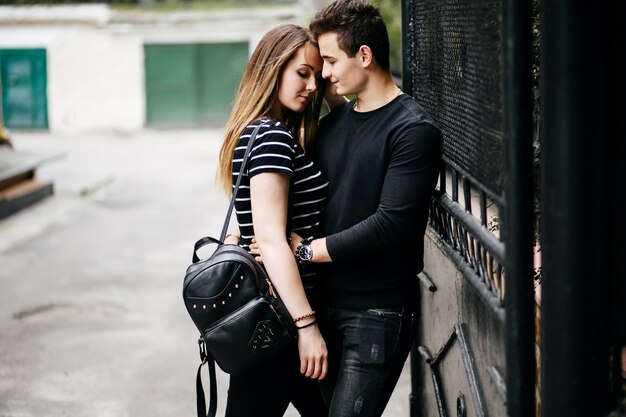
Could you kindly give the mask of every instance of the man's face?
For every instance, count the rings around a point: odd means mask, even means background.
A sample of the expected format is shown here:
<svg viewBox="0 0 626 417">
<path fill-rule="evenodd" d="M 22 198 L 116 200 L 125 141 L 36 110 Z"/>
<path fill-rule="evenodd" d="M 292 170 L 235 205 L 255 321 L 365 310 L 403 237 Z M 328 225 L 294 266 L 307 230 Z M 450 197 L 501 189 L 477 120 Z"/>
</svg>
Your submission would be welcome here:
<svg viewBox="0 0 626 417">
<path fill-rule="evenodd" d="M 353 57 L 349 57 L 346 52 L 341 49 L 337 42 L 337 33 L 329 32 L 319 36 L 318 41 L 319 47 L 323 60 L 323 67 L 322 76 L 327 79 L 335 86 L 337 94 L 343 95 L 352 94 L 357 94 L 363 90 L 366 81 L 360 51 Z"/>
</svg>

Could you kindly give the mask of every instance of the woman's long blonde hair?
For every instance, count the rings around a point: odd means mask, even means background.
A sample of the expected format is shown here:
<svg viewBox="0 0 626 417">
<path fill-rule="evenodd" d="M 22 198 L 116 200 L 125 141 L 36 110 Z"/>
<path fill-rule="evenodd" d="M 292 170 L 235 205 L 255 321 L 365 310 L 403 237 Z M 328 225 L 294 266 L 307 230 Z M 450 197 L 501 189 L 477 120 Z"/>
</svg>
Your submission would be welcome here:
<svg viewBox="0 0 626 417">
<path fill-rule="evenodd" d="M 217 181 L 230 196 L 232 192 L 232 163 L 234 152 L 240 136 L 248 125 L 254 121 L 267 116 L 277 99 L 279 84 L 283 69 L 299 48 L 307 44 L 318 46 L 312 35 L 307 29 L 291 24 L 277 26 L 265 34 L 258 44 L 250 59 L 240 82 L 226 127 L 225 137 L 220 151 Z M 321 106 L 323 101 L 324 83 L 320 80 L 317 91 L 302 113 L 288 112 L 284 122 L 293 135 L 307 151 L 311 151 L 313 139 L 318 122 Z"/>
</svg>

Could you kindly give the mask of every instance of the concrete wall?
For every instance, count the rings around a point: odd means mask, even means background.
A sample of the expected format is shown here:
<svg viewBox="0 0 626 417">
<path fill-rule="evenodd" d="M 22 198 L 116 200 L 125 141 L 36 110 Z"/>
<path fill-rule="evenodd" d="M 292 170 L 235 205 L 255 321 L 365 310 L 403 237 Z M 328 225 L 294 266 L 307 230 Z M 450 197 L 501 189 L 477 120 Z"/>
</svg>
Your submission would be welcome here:
<svg viewBox="0 0 626 417">
<path fill-rule="evenodd" d="M 505 399 L 486 369 L 491 367 L 496 368 L 503 379 L 506 368 L 504 323 L 497 318 L 475 288 L 457 267 L 453 260 L 451 253 L 437 235 L 429 230 L 425 238 L 424 273 L 435 283 L 436 291 L 430 291 L 423 285 L 421 293 L 421 323 L 418 344 L 428 350 L 433 357 L 439 355 L 434 368 L 439 379 L 443 403 L 448 416 L 457 416 L 457 399 L 463 395 L 467 417 L 482 416 L 500 417 L 506 415 Z M 439 416 L 431 370 L 422 356 L 413 354 L 412 358 L 413 366 L 413 381 L 417 389 L 415 401 L 420 412 L 418 416 Z M 457 337 L 452 337 L 457 325 L 461 326 L 467 337 L 466 343 L 473 370 L 478 396 L 473 393 L 467 368 L 468 364 L 463 358 L 463 346 Z"/>
<path fill-rule="evenodd" d="M 201 43 L 240 41 L 249 42 L 252 49 L 264 33 L 277 24 L 290 22 L 300 24 L 304 22 L 304 8 L 295 5 L 267 8 L 252 8 L 215 11 L 184 11 L 171 13 L 115 10 L 106 5 L 82 5 L 78 6 L 62 6 L 0 7 L 0 49 L 19 48 L 43 48 L 47 49 L 48 105 L 49 130 L 56 132 L 96 130 L 110 130 L 131 131 L 144 128 L 146 116 L 143 45 L 147 43 Z"/>
</svg>

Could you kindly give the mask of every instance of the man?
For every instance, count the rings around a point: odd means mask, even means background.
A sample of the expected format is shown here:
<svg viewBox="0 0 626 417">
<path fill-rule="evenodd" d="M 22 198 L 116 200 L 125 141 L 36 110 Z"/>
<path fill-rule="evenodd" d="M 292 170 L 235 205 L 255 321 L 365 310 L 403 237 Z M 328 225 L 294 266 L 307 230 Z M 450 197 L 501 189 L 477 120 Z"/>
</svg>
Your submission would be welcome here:
<svg viewBox="0 0 626 417">
<path fill-rule="evenodd" d="M 423 267 L 423 241 L 431 194 L 436 183 L 440 158 L 440 133 L 427 113 L 395 85 L 389 69 L 389 43 L 386 27 L 378 9 L 363 0 L 337 0 L 318 13 L 309 26 L 317 38 L 324 63 L 322 76 L 330 82 L 338 95 L 355 95 L 355 99 L 331 111 L 321 122 L 316 136 L 315 157 L 330 183 L 327 207 L 323 217 L 323 239 L 303 239 L 295 253 L 301 262 L 327 262 L 321 266 L 321 285 L 329 308 L 318 314 L 329 349 L 330 373 L 321 386 L 330 405 L 330 416 L 380 416 L 394 389 L 415 337 L 418 290 L 417 274 Z"/>
</svg>

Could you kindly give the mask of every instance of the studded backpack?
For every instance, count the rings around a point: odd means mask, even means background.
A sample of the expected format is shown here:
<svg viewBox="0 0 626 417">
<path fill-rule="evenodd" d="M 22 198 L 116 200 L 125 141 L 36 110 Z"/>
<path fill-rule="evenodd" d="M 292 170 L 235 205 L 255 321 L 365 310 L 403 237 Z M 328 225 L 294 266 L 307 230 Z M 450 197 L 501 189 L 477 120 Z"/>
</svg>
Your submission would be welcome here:
<svg viewBox="0 0 626 417">
<path fill-rule="evenodd" d="M 198 368 L 196 383 L 198 417 L 215 417 L 217 403 L 217 395 L 215 371 L 215 362 L 225 373 L 236 374 L 277 354 L 297 337 L 297 331 L 292 318 L 276 292 L 265 270 L 248 251 L 236 245 L 223 244 L 226 234 L 244 168 L 248 159 L 252 144 L 261 125 L 255 128 L 250 138 L 233 193 L 220 238 L 204 237 L 195 242 L 191 265 L 187 269 L 183 284 L 183 300 L 192 320 L 200 332 L 199 344 L 201 363 Z M 208 366 L 210 381 L 210 401 L 208 415 L 206 411 L 206 406 L 201 378 L 201 370 L 204 363 Z M 217 248 L 210 257 L 200 260 L 197 253 L 199 249 L 210 244 L 216 244 Z"/>
</svg>

